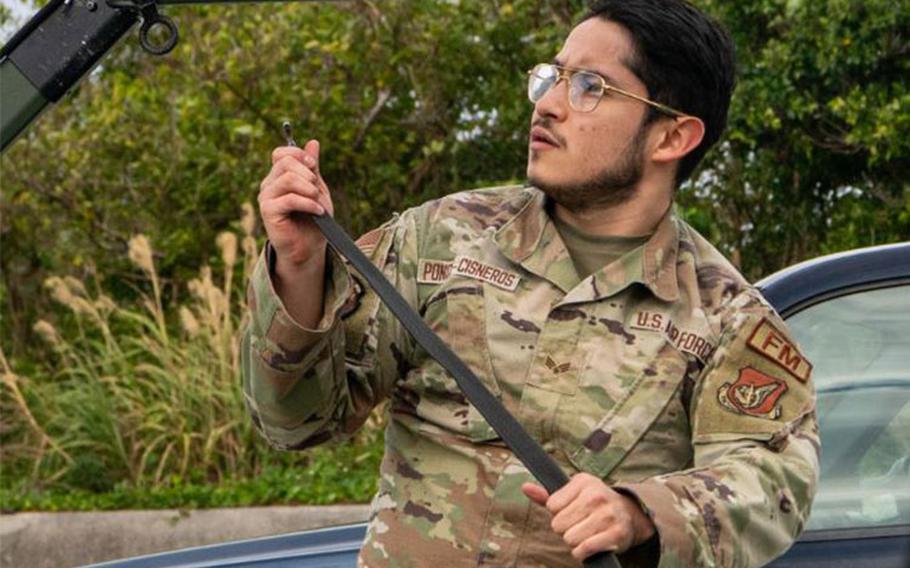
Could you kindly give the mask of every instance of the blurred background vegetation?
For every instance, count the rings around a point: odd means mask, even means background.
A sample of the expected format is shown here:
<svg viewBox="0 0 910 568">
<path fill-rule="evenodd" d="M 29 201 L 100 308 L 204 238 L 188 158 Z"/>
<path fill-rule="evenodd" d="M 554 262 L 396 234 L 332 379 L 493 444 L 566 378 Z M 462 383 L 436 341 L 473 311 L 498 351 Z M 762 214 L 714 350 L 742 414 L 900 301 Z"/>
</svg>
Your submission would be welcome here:
<svg viewBox="0 0 910 568">
<path fill-rule="evenodd" d="M 94 73 L 2 155 L 0 327 L 0 444 L 0 509 L 101 508 L 363 501 L 372 493 L 381 449 L 381 416 L 350 443 L 300 454 L 274 453 L 255 436 L 243 411 L 238 387 L 237 346 L 244 315 L 243 286 L 263 237 L 253 205 L 284 118 L 293 120 L 297 139 L 320 138 L 323 174 L 332 188 L 339 220 L 357 234 L 405 208 L 459 189 L 524 180 L 529 108 L 523 71 L 553 56 L 585 4 L 582 0 L 504 1 L 477 0 L 359 1 L 328 4 L 277 4 L 165 8 L 182 29 L 180 45 L 165 58 L 146 55 L 132 33 Z M 753 279 L 822 253 L 910 239 L 910 0 L 696 0 L 730 29 L 737 45 L 739 77 L 727 135 L 679 195 L 680 211 Z M 0 23 L 9 28 L 11 11 L 0 8 Z"/>
</svg>

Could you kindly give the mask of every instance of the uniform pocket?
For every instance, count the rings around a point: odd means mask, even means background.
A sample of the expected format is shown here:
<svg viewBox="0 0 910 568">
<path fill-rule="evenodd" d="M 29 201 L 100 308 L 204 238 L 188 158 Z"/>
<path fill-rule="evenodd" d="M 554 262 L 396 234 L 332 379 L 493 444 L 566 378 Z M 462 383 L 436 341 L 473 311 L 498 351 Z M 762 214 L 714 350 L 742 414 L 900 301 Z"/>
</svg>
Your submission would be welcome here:
<svg viewBox="0 0 910 568">
<path fill-rule="evenodd" d="M 646 332 L 635 334 L 635 340 L 626 342 L 618 349 L 593 352 L 580 379 L 578 390 L 574 396 L 562 398 L 558 415 L 561 444 L 569 459 L 578 469 L 605 479 L 634 448 L 641 437 L 653 427 L 679 389 L 686 372 L 687 358 L 661 335 Z"/>
<path fill-rule="evenodd" d="M 499 396 L 499 388 L 494 377 L 486 342 L 484 291 L 482 283 L 455 278 L 449 281 L 429 298 L 424 307 L 423 316 L 427 323 L 495 396 Z M 437 426 L 456 433 L 474 442 L 490 441 L 499 437 L 464 395 L 453 377 L 434 361 L 426 361 L 411 376 L 414 380 L 407 381 L 405 386 L 413 388 L 419 401 L 417 408 L 418 415 Z"/>
</svg>

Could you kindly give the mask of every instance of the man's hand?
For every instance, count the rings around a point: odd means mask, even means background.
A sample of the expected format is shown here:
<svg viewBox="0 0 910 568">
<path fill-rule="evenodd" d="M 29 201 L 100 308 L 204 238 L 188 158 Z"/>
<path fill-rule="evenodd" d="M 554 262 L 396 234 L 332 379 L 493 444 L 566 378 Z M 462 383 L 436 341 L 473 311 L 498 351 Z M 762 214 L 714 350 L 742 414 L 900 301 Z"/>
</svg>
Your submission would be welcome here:
<svg viewBox="0 0 910 568">
<path fill-rule="evenodd" d="M 550 496 L 543 487 L 530 483 L 523 484 L 522 490 L 532 501 L 547 508 L 552 516 L 551 527 L 572 549 L 572 556 L 581 561 L 597 552 L 610 551 L 621 553 L 650 539 L 656 533 L 654 525 L 635 500 L 611 489 L 600 479 L 585 472 L 573 476 L 568 484 Z"/>
<path fill-rule="evenodd" d="M 272 152 L 272 169 L 261 184 L 258 199 L 263 223 L 275 253 L 275 290 L 290 315 L 297 323 L 306 328 L 315 328 L 323 315 L 324 273 L 327 242 L 307 213 L 318 216 L 324 212 L 332 213 L 332 204 L 328 188 L 319 172 L 319 142 L 311 139 L 303 148 L 286 146 L 277 148 Z"/>
<path fill-rule="evenodd" d="M 264 226 L 276 254 L 278 273 L 295 273 L 312 258 L 323 259 L 325 254 L 326 241 L 314 223 L 301 212 L 317 215 L 327 211 L 331 214 L 332 204 L 328 188 L 319 172 L 319 142 L 311 139 L 303 148 L 285 146 L 276 148 L 272 154 L 272 168 L 260 185 L 259 204 Z"/>
</svg>

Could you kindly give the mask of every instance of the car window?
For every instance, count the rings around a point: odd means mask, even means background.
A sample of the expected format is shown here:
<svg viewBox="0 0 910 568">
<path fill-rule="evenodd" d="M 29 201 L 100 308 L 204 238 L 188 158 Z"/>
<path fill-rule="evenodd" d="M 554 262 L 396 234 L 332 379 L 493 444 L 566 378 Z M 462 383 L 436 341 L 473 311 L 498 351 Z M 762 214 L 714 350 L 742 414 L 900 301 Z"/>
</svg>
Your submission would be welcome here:
<svg viewBox="0 0 910 568">
<path fill-rule="evenodd" d="M 788 323 L 814 367 L 813 375 L 818 393 L 818 409 L 822 443 L 821 478 L 808 529 L 856 528 L 910 523 L 910 285 L 859 292 L 831 299 L 801 311 L 788 319 Z"/>
</svg>

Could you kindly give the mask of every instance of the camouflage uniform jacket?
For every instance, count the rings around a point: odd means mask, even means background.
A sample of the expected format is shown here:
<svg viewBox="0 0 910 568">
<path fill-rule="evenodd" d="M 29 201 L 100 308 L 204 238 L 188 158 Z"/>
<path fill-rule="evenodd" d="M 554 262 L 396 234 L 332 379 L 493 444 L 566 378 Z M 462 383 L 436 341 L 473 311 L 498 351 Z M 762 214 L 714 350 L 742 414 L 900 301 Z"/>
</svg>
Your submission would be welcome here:
<svg viewBox="0 0 910 568">
<path fill-rule="evenodd" d="M 771 307 L 706 240 L 670 212 L 647 243 L 581 281 L 545 207 L 545 196 L 535 188 L 507 187 L 454 194 L 407 211 L 357 241 L 411 304 L 570 475 L 584 471 L 637 498 L 659 531 L 660 566 L 755 566 L 785 551 L 805 525 L 816 484 L 819 449 L 810 366 Z M 255 424 L 277 448 L 297 449 L 348 435 L 361 426 L 376 403 L 390 399 L 381 478 L 359 563 L 369 566 L 429 566 L 433 559 L 444 559 L 447 566 L 578 566 L 559 536 L 549 529 L 549 514 L 522 495 L 520 485 L 531 478 L 440 366 L 416 345 L 381 302 L 333 253 L 329 254 L 323 319 L 315 330 L 302 329 L 288 316 L 271 284 L 266 253 L 259 262 L 249 287 L 252 321 L 243 341 L 244 392 Z"/>
</svg>

